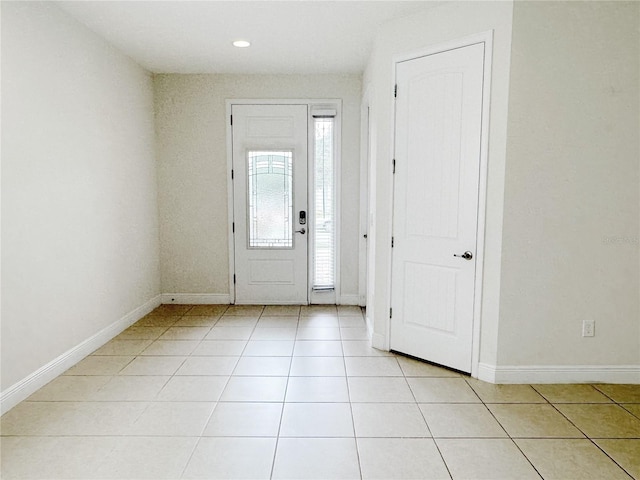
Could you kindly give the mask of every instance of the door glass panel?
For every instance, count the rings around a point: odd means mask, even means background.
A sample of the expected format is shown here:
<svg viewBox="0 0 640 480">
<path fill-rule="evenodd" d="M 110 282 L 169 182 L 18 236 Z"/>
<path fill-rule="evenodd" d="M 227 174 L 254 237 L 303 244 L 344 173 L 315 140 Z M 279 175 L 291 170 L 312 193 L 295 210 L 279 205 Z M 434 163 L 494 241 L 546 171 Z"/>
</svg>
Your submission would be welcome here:
<svg viewBox="0 0 640 480">
<path fill-rule="evenodd" d="M 293 216 L 293 180 L 293 151 L 249 151 L 247 156 L 248 166 L 248 199 L 249 209 L 248 216 L 249 248 L 292 248 L 293 244 L 292 220 Z"/>
</svg>

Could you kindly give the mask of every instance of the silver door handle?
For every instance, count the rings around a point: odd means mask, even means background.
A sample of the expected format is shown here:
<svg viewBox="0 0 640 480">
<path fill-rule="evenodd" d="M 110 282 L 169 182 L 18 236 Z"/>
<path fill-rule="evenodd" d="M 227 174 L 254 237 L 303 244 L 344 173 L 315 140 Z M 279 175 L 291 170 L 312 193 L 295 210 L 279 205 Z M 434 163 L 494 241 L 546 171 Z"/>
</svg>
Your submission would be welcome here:
<svg viewBox="0 0 640 480">
<path fill-rule="evenodd" d="M 296 230 L 295 233 L 299 233 L 304 234 L 306 233 L 306 229 L 304 228 L 300 229 L 302 230 Z"/>
<path fill-rule="evenodd" d="M 452 256 L 462 258 L 466 260 L 470 260 L 473 258 L 473 254 L 469 251 L 465 251 L 462 255 L 455 254 Z"/>
</svg>

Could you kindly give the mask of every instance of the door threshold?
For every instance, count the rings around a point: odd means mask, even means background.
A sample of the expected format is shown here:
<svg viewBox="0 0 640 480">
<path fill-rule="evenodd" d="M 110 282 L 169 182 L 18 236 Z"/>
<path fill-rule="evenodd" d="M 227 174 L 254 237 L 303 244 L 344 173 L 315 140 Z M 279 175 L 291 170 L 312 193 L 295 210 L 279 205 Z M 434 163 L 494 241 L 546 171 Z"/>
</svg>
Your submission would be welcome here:
<svg viewBox="0 0 640 480">
<path fill-rule="evenodd" d="M 441 368 L 464 375 L 464 376 L 471 377 L 471 375 L 469 372 L 465 372 L 451 367 L 417 357 L 401 352 L 394 350 L 390 350 L 391 353 L 424 363 L 430 365 Z"/>
</svg>

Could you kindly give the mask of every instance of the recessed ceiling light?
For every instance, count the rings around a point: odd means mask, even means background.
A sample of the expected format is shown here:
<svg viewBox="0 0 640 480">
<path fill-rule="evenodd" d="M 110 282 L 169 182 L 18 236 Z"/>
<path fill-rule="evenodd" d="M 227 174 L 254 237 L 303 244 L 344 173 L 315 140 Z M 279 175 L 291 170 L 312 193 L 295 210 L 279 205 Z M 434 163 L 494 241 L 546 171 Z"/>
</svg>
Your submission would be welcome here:
<svg viewBox="0 0 640 480">
<path fill-rule="evenodd" d="M 245 48 L 250 46 L 252 44 L 248 41 L 244 40 L 237 40 L 233 42 L 233 44 L 234 46 L 240 48 Z"/>
</svg>

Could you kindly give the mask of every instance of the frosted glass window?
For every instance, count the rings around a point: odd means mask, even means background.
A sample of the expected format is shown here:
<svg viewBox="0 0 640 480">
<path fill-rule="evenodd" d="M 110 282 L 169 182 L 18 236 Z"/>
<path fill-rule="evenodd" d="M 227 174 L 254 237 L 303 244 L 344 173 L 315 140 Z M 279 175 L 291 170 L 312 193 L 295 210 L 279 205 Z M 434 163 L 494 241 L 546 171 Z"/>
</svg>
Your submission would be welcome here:
<svg viewBox="0 0 640 480">
<path fill-rule="evenodd" d="M 314 118 L 315 144 L 314 169 L 315 248 L 314 255 L 314 283 L 313 288 L 318 290 L 335 288 L 335 210 L 334 167 L 334 118 Z"/>
<path fill-rule="evenodd" d="M 292 151 L 248 151 L 248 191 L 249 215 L 248 220 L 249 248 L 292 248 L 293 238 L 292 226 L 293 198 L 292 180 L 293 156 Z"/>
</svg>

